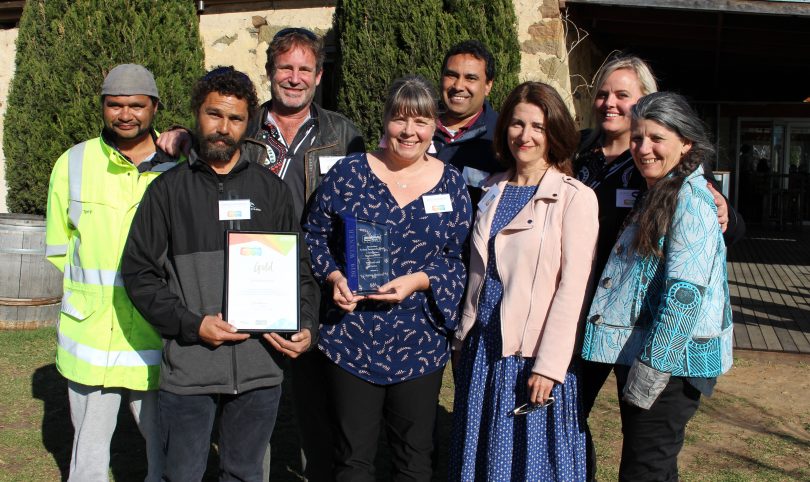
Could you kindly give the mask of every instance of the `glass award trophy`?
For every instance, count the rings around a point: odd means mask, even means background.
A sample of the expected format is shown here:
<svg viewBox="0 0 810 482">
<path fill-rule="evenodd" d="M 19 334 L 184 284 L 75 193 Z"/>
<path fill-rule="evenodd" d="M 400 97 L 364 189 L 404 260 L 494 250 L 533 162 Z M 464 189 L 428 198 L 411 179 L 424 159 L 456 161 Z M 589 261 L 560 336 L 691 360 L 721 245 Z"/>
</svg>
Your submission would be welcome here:
<svg viewBox="0 0 810 482">
<path fill-rule="evenodd" d="M 388 228 L 382 224 L 361 220 L 351 216 L 343 217 L 345 230 L 346 276 L 349 288 L 356 294 L 366 294 L 377 293 L 379 287 L 387 283 L 390 279 L 390 268 L 389 264 L 390 248 L 388 242 Z"/>
</svg>

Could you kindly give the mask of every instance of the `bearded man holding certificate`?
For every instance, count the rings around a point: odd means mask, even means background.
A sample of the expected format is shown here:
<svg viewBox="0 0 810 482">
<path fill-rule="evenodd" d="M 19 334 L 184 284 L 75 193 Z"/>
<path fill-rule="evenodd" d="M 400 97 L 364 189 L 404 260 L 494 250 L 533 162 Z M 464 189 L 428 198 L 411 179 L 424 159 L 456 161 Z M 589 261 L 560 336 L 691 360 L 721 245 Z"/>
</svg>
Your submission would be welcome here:
<svg viewBox="0 0 810 482">
<path fill-rule="evenodd" d="M 196 118 L 195 139 L 189 161 L 165 173 L 159 184 L 151 184 L 135 216 L 121 264 L 124 283 L 134 305 L 164 338 L 159 400 L 160 423 L 166 459 L 164 480 L 201 480 L 206 467 L 210 435 L 218 408 L 221 412 L 219 423 L 220 479 L 261 480 L 262 459 L 274 427 L 284 373 L 279 366 L 282 356 L 296 357 L 313 346 L 320 293 L 311 274 L 308 251 L 302 239 L 289 190 L 279 178 L 261 166 L 264 147 L 245 138 L 245 131 L 258 102 L 251 79 L 229 66 L 210 71 L 194 86 L 191 103 Z"/>
</svg>

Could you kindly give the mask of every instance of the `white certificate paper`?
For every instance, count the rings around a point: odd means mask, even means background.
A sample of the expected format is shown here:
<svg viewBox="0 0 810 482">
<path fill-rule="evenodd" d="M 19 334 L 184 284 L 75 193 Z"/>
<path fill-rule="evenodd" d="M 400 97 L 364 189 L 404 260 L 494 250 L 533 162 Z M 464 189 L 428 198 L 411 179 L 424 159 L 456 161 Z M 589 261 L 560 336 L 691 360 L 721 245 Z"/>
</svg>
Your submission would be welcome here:
<svg viewBox="0 0 810 482">
<path fill-rule="evenodd" d="M 299 328 L 299 269 L 298 235 L 294 233 L 272 233 L 228 231 L 227 236 L 227 275 L 225 320 L 241 331 L 272 332 L 297 332 Z"/>
</svg>

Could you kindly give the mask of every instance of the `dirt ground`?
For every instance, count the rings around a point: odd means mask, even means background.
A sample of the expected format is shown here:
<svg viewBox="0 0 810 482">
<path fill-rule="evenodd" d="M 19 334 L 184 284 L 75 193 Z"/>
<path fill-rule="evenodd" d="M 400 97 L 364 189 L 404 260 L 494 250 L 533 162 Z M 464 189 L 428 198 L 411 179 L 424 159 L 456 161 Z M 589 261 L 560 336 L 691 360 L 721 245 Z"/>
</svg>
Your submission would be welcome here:
<svg viewBox="0 0 810 482">
<path fill-rule="evenodd" d="M 736 351 L 734 368 L 719 379 L 712 397 L 702 399 L 700 409 L 687 428 L 686 442 L 679 460 L 682 480 L 810 480 L 810 357 L 802 355 L 778 354 Z M 614 381 L 610 379 L 601 393 L 591 422 L 599 453 L 599 480 L 616 480 L 621 441 Z"/>
</svg>

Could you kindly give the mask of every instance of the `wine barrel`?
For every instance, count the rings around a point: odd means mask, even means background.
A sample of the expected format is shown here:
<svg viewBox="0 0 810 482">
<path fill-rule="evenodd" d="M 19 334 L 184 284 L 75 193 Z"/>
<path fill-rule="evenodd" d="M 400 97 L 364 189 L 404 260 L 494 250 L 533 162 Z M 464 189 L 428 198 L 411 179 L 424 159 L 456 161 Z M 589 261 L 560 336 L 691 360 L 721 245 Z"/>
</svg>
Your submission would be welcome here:
<svg viewBox="0 0 810 482">
<path fill-rule="evenodd" d="M 30 329 L 55 325 L 59 317 L 62 292 L 62 273 L 45 259 L 45 221 L 42 216 L 19 214 L 0 214 L 0 329 Z"/>
</svg>

